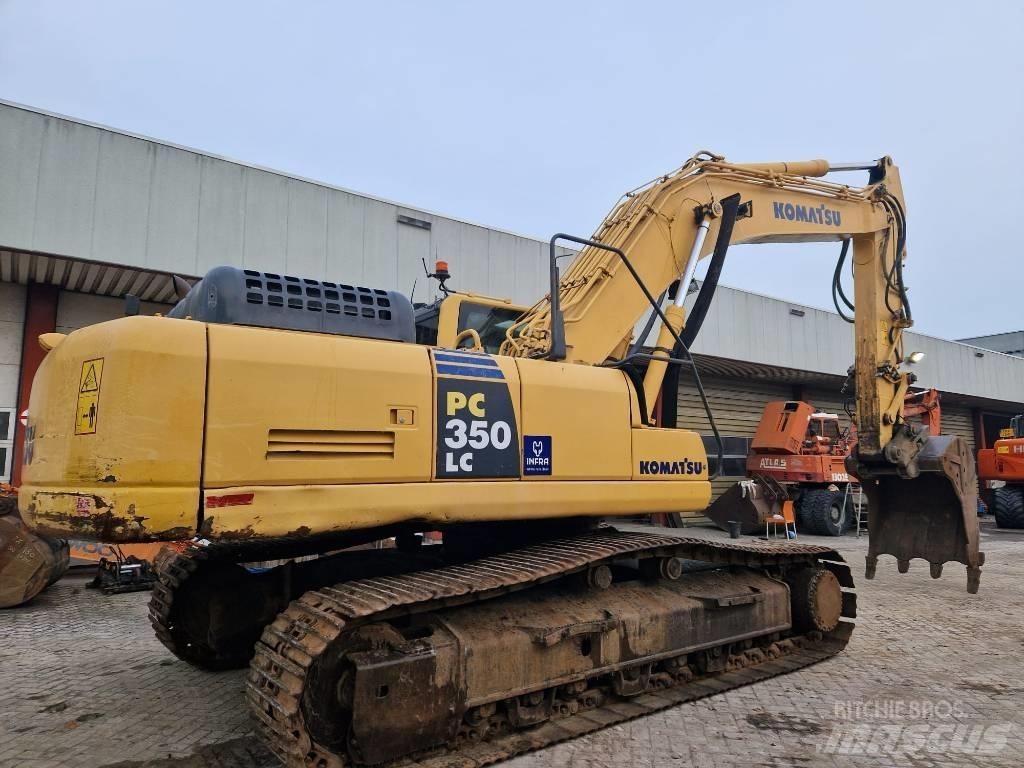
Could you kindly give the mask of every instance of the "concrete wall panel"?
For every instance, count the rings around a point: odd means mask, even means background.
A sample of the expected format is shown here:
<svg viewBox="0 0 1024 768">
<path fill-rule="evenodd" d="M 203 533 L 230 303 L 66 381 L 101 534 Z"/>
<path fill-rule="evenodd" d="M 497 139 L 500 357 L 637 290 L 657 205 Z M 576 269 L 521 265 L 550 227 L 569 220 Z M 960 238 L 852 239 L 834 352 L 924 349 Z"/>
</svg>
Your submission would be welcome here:
<svg viewBox="0 0 1024 768">
<path fill-rule="evenodd" d="M 289 202 L 287 179 L 270 173 L 248 169 L 245 174 L 244 254 L 243 265 L 252 269 L 274 272 L 287 272 L 286 258 L 287 246 L 287 221 Z"/>
<path fill-rule="evenodd" d="M 468 290 L 488 294 L 492 293 L 489 272 L 491 264 L 489 258 L 489 231 L 481 226 L 460 225 L 459 252 L 455 284 L 462 290 Z"/>
<path fill-rule="evenodd" d="M 157 145 L 154 160 L 153 182 L 151 186 L 146 259 L 144 265 L 158 268 L 162 265 L 180 265 L 179 269 L 187 266 L 187 272 L 194 272 L 196 263 L 200 192 L 201 158 L 197 155 Z"/>
<path fill-rule="evenodd" d="M 397 263 L 398 256 L 397 207 L 390 205 L 369 203 L 366 207 L 364 215 L 362 275 L 359 279 L 364 286 L 399 289 Z"/>
<path fill-rule="evenodd" d="M 489 275 L 487 289 L 487 294 L 515 299 L 515 267 L 516 259 L 515 238 L 509 234 L 493 231 L 488 231 L 488 248 L 487 255 L 489 267 Z"/>
<path fill-rule="evenodd" d="M 208 158 L 203 158 L 201 168 L 197 250 L 194 274 L 201 275 L 213 267 L 226 264 L 239 265 L 243 263 L 244 220 L 245 210 L 245 170 L 240 166 Z"/>
<path fill-rule="evenodd" d="M 325 277 L 327 257 L 328 189 L 304 182 L 292 181 L 288 184 L 289 202 L 287 228 L 287 245 L 286 260 L 288 273 L 296 276 L 318 278 Z"/>
<path fill-rule="evenodd" d="M 325 278 L 333 282 L 356 283 L 361 281 L 364 231 L 364 219 L 366 207 L 369 203 L 364 198 L 341 191 L 329 190 L 327 205 L 327 262 Z"/>
<path fill-rule="evenodd" d="M 151 187 L 156 153 L 154 144 L 105 133 L 100 135 L 96 180 L 94 219 L 90 257 L 99 261 L 116 262 L 127 254 L 135 254 L 135 264 L 142 265 L 146 257 Z"/>
<path fill-rule="evenodd" d="M 423 259 L 431 269 L 433 263 L 432 244 L 432 231 L 399 222 L 396 226 L 397 246 L 397 259 L 396 266 L 397 278 L 396 289 L 408 296 L 414 283 L 419 287 L 426 281 L 423 269 Z M 415 211 L 399 211 L 415 218 L 421 218 Z"/>
<path fill-rule="evenodd" d="M 42 116 L 22 110 L 5 109 L 0 106 L 0 170 L 0 229 L 0 244 L 11 246 L 18 244 L 28 245 L 33 242 L 33 238 L 39 171 L 39 161 L 43 145 Z"/>
<path fill-rule="evenodd" d="M 100 132 L 84 129 L 76 124 L 54 118 L 44 118 L 42 127 L 43 145 L 38 167 L 39 178 L 32 249 L 59 254 L 89 254 L 91 250 L 95 192 Z"/>
</svg>

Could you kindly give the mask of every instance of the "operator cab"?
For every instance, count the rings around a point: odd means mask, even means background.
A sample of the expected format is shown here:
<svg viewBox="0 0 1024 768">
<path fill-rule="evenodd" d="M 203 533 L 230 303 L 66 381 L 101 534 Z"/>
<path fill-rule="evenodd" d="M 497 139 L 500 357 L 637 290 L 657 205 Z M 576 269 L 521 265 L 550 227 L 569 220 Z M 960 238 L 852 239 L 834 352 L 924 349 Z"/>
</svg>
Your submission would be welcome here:
<svg viewBox="0 0 1024 768">
<path fill-rule="evenodd" d="M 809 420 L 807 436 L 805 440 L 805 447 L 813 453 L 827 454 L 831 452 L 835 446 L 839 445 L 843 438 L 842 432 L 840 429 L 838 415 L 821 412 L 813 412 Z"/>
<path fill-rule="evenodd" d="M 468 331 L 475 331 L 484 351 L 490 354 L 497 354 L 507 331 L 526 309 L 504 300 L 467 294 L 451 294 L 433 303 L 417 306 L 415 310 L 416 342 L 420 344 L 452 348 L 462 347 L 469 348 L 475 346 L 476 339 Z"/>
<path fill-rule="evenodd" d="M 438 280 L 443 297 L 429 304 L 414 304 L 417 344 L 450 348 L 467 348 L 497 355 L 508 330 L 527 309 L 510 301 L 471 293 L 456 292 L 448 288 L 445 283 L 451 277 L 447 262 L 437 261 L 434 273 L 427 273 L 427 277 Z"/>
</svg>

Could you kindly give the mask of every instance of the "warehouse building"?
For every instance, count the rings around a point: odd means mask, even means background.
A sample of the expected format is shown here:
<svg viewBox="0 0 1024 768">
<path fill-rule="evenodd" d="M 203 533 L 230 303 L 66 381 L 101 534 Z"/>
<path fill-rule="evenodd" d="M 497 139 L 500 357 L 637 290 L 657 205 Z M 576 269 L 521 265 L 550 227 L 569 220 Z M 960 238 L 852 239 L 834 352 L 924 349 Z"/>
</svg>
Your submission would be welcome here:
<svg viewBox="0 0 1024 768">
<path fill-rule="evenodd" d="M 1020 357 L 1024 357 L 1024 330 L 1020 331 L 993 334 L 977 337 L 966 338 L 957 340 L 962 343 L 986 349 Z"/>
<path fill-rule="evenodd" d="M 401 290 L 421 302 L 433 298 L 422 265 L 440 257 L 452 263 L 454 287 L 530 303 L 547 291 L 547 243 L 332 186 L 15 104 L 0 103 L 0 480 L 18 479 L 20 452 L 19 416 L 26 407 L 32 378 L 43 353 L 33 339 L 47 331 L 65 332 L 122 315 L 125 294 L 141 297 L 144 312 L 163 312 L 174 299 L 173 274 L 193 279 L 218 264 Z M 852 357 L 852 331 L 836 314 L 721 286 L 694 350 L 727 449 L 720 488 L 738 474 L 765 401 L 806 398 L 820 408 L 842 414 L 841 386 Z M 963 435 L 973 445 L 990 444 L 1012 414 L 1024 411 L 1024 358 L 911 333 L 905 346 L 927 353 L 918 367 L 919 385 L 942 390 L 944 431 Z M 679 400 L 679 425 L 708 433 L 707 421 L 691 381 L 682 378 Z"/>
</svg>

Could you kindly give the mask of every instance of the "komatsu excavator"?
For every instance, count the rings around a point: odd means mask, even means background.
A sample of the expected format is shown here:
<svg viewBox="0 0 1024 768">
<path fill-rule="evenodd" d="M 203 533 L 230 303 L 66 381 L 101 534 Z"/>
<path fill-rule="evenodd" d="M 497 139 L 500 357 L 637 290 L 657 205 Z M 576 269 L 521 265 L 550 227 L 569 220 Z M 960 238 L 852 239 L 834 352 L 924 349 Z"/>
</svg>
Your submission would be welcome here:
<svg viewBox="0 0 1024 768">
<path fill-rule="evenodd" d="M 899 174 L 890 159 L 841 166 L 822 161 L 737 165 L 701 152 L 677 170 L 627 194 L 590 239 L 558 235 L 551 242 L 549 294 L 524 312 L 506 302 L 453 293 L 419 320 L 407 298 L 391 291 L 220 267 L 198 282 L 166 317 L 127 317 L 40 340 L 48 349 L 31 394 L 20 510 L 34 528 L 56 536 L 114 542 L 193 540 L 162 557 L 149 615 L 159 637 L 177 656 L 210 669 L 249 664 L 247 699 L 272 749 L 289 765 L 328 766 L 384 764 L 481 765 L 669 706 L 796 669 L 838 653 L 850 637 L 856 602 L 849 567 L 827 546 L 712 540 L 665 533 L 620 531 L 599 520 L 654 512 L 697 516 L 710 500 L 709 463 L 700 434 L 674 427 L 674 397 L 684 371 L 705 400 L 689 347 L 703 322 L 729 243 L 830 241 L 853 247 L 858 443 L 849 468 L 862 480 L 871 503 L 868 579 L 882 554 L 894 555 L 901 571 L 923 557 L 936 578 L 947 560 L 966 564 L 969 592 L 977 591 L 980 576 L 973 459 L 959 438 L 929 438 L 899 417 L 910 377 L 901 371 L 902 334 L 912 321 L 904 279 L 906 221 Z M 632 339 L 634 327 L 649 309 L 662 324 L 652 352 Z M 690 317 L 684 321 L 683 302 L 699 259 L 713 257 Z M 868 184 L 857 188 L 823 179 L 831 171 L 868 171 Z M 560 242 L 583 247 L 562 275 Z M 441 530 L 441 545 L 421 545 L 417 532 Z M 268 559 L 287 562 L 271 569 L 244 566 Z M 358 547 L 394 536 L 396 547 Z"/>
</svg>

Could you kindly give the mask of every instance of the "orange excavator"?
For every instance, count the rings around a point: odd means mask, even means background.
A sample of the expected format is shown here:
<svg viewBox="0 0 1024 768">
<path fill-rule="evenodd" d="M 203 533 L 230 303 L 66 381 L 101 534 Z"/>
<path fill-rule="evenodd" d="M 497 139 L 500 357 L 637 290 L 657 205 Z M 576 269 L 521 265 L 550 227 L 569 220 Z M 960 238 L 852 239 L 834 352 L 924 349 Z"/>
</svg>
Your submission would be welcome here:
<svg viewBox="0 0 1024 768">
<path fill-rule="evenodd" d="M 988 481 L 1002 481 L 1004 485 L 993 490 L 991 508 L 998 527 L 1012 529 L 1024 529 L 1024 413 L 1012 418 L 1010 426 L 991 449 L 983 449 L 978 452 L 978 472 L 979 480 Z"/>
</svg>

